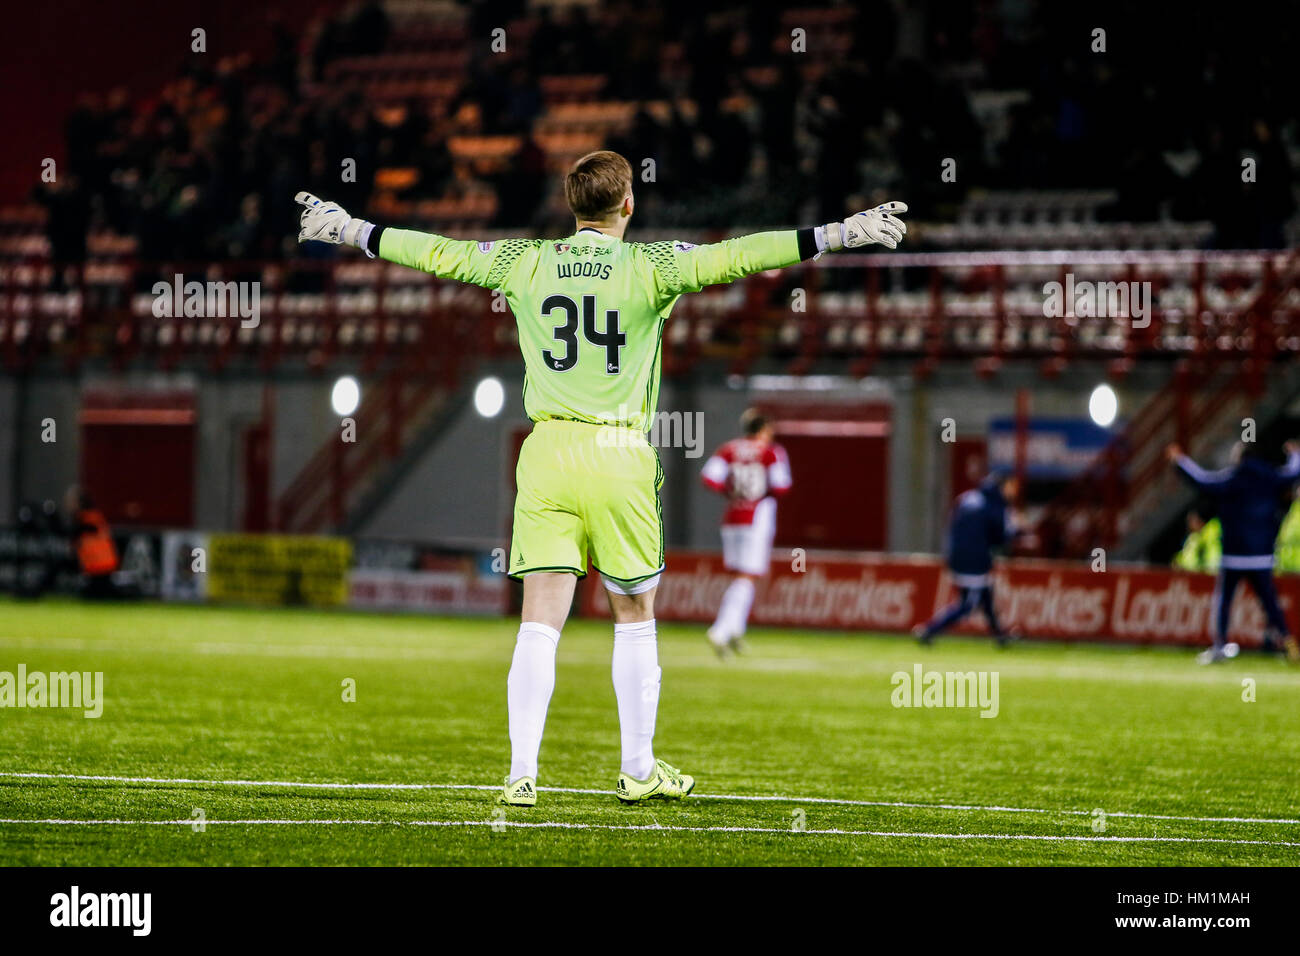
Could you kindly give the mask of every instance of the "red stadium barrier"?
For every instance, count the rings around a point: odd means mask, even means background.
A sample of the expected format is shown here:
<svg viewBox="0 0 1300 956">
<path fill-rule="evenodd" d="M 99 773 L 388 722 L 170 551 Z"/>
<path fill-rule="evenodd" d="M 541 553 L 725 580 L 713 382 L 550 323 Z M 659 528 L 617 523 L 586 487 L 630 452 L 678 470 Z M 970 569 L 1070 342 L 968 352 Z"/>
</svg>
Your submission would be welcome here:
<svg viewBox="0 0 1300 956">
<path fill-rule="evenodd" d="M 995 574 L 996 606 L 1003 626 L 1020 629 L 1027 638 L 1174 645 L 1205 645 L 1211 642 L 1214 576 L 1160 568 L 1116 567 L 1094 573 L 1083 563 L 1012 559 L 999 562 Z M 836 552 L 808 552 L 803 572 L 775 564 L 754 605 L 750 623 L 761 626 L 907 632 L 956 598 L 951 578 L 939 559 L 927 556 L 855 555 Z M 655 601 L 658 620 L 711 623 L 731 577 L 722 566 L 720 555 L 712 551 L 672 551 Z M 1229 638 L 1247 647 L 1259 647 L 1265 627 L 1262 608 L 1245 585 L 1232 608 Z M 1276 579 L 1282 607 L 1293 627 L 1300 604 L 1300 577 L 1283 575 Z M 608 616 L 603 587 L 595 574 L 585 580 L 581 608 L 589 616 Z M 966 634 L 988 633 L 978 611 L 954 630 Z"/>
<path fill-rule="evenodd" d="M 723 359 L 736 374 L 747 374 L 761 358 L 775 360 L 790 374 L 808 373 L 819 361 L 844 361 L 853 375 L 868 375 L 877 361 L 888 356 L 915 359 L 918 374 L 930 374 L 941 360 L 976 361 L 980 375 L 993 375 L 1003 359 L 1037 359 L 1044 375 L 1055 376 L 1073 359 L 1106 360 L 1118 377 L 1140 358 L 1211 358 L 1236 367 L 1245 355 L 1255 378 L 1275 359 L 1300 354 L 1300 252 L 1102 251 L 1059 250 L 1038 252 L 846 254 L 750 277 L 738 292 L 721 285 L 681 300 L 665 333 L 664 373 L 680 376 L 704 359 Z M 0 248 L 0 363 L 12 371 L 54 357 L 72 369 L 93 358 L 117 367 L 144 360 L 169 370 L 183 363 L 218 371 L 240 362 L 268 371 L 280 364 L 304 361 L 315 370 L 340 362 L 373 369 L 405 353 L 452 355 L 461 365 L 486 357 L 517 357 L 514 319 L 481 290 L 383 262 L 360 259 L 150 263 L 110 254 L 77 264 L 55 264 L 42 255 L 7 255 Z M 1075 272 L 1091 281 L 1140 281 L 1152 287 L 1146 326 L 1121 315 L 1066 317 L 1046 314 L 1045 282 L 1064 282 Z M 245 321 L 234 315 L 155 315 L 154 281 L 173 282 L 176 274 L 197 282 L 257 284 L 258 315 Z M 803 290 L 802 309 L 792 309 L 792 289 Z"/>
</svg>

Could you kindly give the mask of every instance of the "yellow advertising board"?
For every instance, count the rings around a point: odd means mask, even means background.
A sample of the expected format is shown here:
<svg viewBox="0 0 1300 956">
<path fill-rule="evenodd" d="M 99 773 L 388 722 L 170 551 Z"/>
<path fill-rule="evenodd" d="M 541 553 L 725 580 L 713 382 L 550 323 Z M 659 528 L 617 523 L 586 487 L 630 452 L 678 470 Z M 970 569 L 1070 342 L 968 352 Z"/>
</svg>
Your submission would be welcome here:
<svg viewBox="0 0 1300 956">
<path fill-rule="evenodd" d="M 348 573 L 352 559 L 352 544 L 348 539 L 318 536 L 230 534 L 211 534 L 208 543 L 206 592 L 209 600 L 259 604 L 329 606 L 346 604 L 348 595 Z"/>
</svg>

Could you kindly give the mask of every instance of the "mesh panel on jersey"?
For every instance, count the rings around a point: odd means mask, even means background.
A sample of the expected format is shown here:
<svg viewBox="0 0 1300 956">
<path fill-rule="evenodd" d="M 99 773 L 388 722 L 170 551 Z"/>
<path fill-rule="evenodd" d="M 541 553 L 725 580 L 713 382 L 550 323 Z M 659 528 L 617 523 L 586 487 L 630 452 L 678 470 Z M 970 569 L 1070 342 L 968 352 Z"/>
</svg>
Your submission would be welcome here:
<svg viewBox="0 0 1300 956">
<path fill-rule="evenodd" d="M 487 288 L 497 288 L 502 284 L 517 260 L 528 250 L 540 246 L 542 240 L 517 239 L 509 239 L 501 241 L 501 248 L 494 259 L 486 280 Z"/>
<path fill-rule="evenodd" d="M 644 244 L 636 244 L 661 276 L 666 287 L 672 289 L 680 288 L 682 283 L 680 271 L 677 264 L 672 241 L 663 241 Z"/>
</svg>

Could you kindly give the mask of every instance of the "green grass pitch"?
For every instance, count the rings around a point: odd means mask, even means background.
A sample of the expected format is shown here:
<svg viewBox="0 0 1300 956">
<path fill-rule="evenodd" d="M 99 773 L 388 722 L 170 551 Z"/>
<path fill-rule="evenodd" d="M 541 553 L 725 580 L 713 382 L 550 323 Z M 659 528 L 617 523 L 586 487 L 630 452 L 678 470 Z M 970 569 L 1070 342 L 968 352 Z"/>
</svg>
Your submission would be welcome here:
<svg viewBox="0 0 1300 956">
<path fill-rule="evenodd" d="M 619 758 L 617 720 L 610 675 L 611 627 L 598 621 L 571 621 L 561 642 L 536 809 L 499 811 L 492 802 L 508 763 L 504 688 L 516 629 L 512 621 L 180 606 L 0 602 L 0 671 L 103 671 L 105 705 L 99 720 L 63 709 L 0 709 L 0 865 L 780 864 L 1081 865 L 1296 864 L 1300 852 L 1300 671 L 1256 654 L 1211 669 L 1197 666 L 1190 651 L 1027 643 L 1002 653 L 985 641 L 949 638 L 927 652 L 901 637 L 755 630 L 746 658 L 716 662 L 699 627 L 660 625 L 663 687 L 655 751 L 697 778 L 696 794 L 679 804 L 624 808 L 611 795 Z M 974 709 L 894 708 L 890 676 L 919 662 L 929 671 L 998 671 L 1000 713 L 990 720 Z M 342 700 L 347 679 L 355 681 L 355 703 Z"/>
</svg>

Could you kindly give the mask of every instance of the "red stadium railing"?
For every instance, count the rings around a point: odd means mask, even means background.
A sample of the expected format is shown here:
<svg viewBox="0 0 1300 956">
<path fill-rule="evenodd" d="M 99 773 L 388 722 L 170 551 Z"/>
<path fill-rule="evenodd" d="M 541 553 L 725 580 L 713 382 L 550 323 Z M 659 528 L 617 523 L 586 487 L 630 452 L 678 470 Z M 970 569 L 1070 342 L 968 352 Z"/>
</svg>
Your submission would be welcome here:
<svg viewBox="0 0 1300 956">
<path fill-rule="evenodd" d="M 992 374 L 1004 358 L 1036 358 L 1049 376 L 1073 358 L 1112 359 L 1119 373 L 1136 357 L 1239 356 L 1244 352 L 1261 359 L 1300 350 L 1300 295 L 1295 288 L 1296 252 L 1271 253 L 1143 252 L 938 253 L 835 256 L 681 299 L 667 330 L 666 368 L 671 375 L 686 371 L 702 360 L 723 359 L 738 373 L 760 360 L 775 361 L 794 374 L 831 362 L 863 375 L 885 357 L 912 357 L 923 375 L 941 360 L 974 360 L 982 373 Z M 493 310 L 490 294 L 381 262 L 344 257 L 333 261 L 148 265 L 115 258 L 57 267 L 44 259 L 0 261 L 0 359 L 10 370 L 51 358 L 72 367 L 93 359 L 117 368 L 141 362 L 165 368 L 187 363 L 219 371 L 234 362 L 270 370 L 285 362 L 304 362 L 313 369 L 340 362 L 372 371 L 413 352 L 444 353 L 450 341 L 468 350 L 461 358 L 513 354 L 515 336 L 510 313 Z M 257 281 L 260 312 L 255 326 L 243 327 L 238 317 L 204 315 L 154 316 L 153 282 L 178 275 L 201 282 Z M 1128 314 L 1072 318 L 1044 313 L 1046 282 L 1147 282 L 1152 297 L 1148 324 L 1139 327 Z M 1259 306 L 1271 283 L 1279 286 L 1266 313 Z"/>
<path fill-rule="evenodd" d="M 1278 252 L 1055 252 L 834 255 L 681 299 L 665 332 L 664 373 L 676 377 L 710 361 L 742 375 L 760 363 L 795 375 L 817 370 L 866 375 L 884 358 L 910 360 L 917 375 L 928 375 L 943 361 L 970 361 L 981 375 L 993 375 L 1005 360 L 1033 360 L 1050 377 L 1075 359 L 1107 360 L 1112 373 L 1123 374 L 1140 357 L 1190 362 L 1044 516 L 1043 536 L 1068 551 L 1071 538 L 1112 542 L 1123 532 L 1126 516 L 1163 472 L 1151 448 L 1167 439 L 1171 421 L 1186 445 L 1231 407 L 1259 393 L 1279 359 L 1300 352 L 1300 272 L 1296 251 Z M 10 372 L 52 361 L 73 370 L 88 362 L 125 367 L 276 370 L 347 368 L 382 377 L 362 410 L 365 440 L 347 448 L 333 440 L 319 450 L 279 502 L 279 527 L 301 530 L 337 526 L 413 433 L 409 423 L 428 420 L 465 372 L 483 359 L 516 357 L 514 318 L 490 293 L 385 263 L 355 257 L 263 263 L 148 264 L 109 257 L 68 267 L 37 258 L 0 261 L 0 360 Z M 1048 283 L 1084 283 L 1135 282 L 1150 292 L 1149 313 L 1138 323 L 1130 311 L 1073 317 L 1046 309 Z M 156 315 L 178 276 L 222 289 L 231 282 L 258 306 L 256 317 L 214 314 L 206 295 L 195 314 Z M 1093 515 L 1099 487 L 1108 507 Z M 1082 523 L 1093 530 L 1084 536 L 1068 532 Z"/>
</svg>

